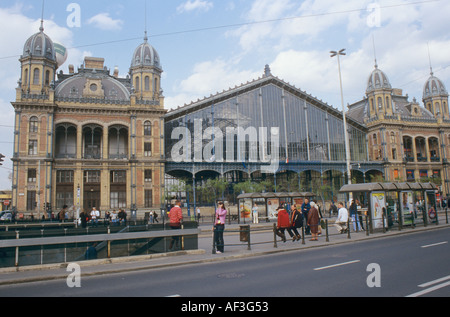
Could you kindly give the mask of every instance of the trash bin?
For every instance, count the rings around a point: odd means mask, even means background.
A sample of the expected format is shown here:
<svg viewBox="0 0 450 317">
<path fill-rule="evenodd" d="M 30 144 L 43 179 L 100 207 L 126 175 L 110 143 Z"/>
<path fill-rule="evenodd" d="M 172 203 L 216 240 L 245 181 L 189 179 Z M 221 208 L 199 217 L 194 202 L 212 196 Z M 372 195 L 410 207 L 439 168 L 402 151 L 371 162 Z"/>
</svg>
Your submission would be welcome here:
<svg viewBox="0 0 450 317">
<path fill-rule="evenodd" d="M 240 228 L 240 241 L 243 242 L 248 242 L 250 239 L 250 225 L 241 225 Z"/>
</svg>

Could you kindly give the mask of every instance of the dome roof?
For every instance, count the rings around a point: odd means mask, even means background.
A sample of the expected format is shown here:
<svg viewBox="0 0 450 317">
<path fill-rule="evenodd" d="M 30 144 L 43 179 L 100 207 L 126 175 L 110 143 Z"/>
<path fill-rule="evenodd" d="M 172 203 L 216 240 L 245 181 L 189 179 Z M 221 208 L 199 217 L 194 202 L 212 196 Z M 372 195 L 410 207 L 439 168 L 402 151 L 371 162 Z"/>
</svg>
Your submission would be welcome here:
<svg viewBox="0 0 450 317">
<path fill-rule="evenodd" d="M 51 60 L 56 62 L 56 57 L 53 40 L 43 32 L 44 30 L 41 23 L 40 31 L 32 36 L 26 41 L 24 46 L 22 58 L 31 56 L 36 57 L 44 57 Z"/>
<path fill-rule="evenodd" d="M 118 80 L 102 72 L 94 70 L 87 70 L 78 74 L 68 78 L 59 83 L 54 94 L 58 97 L 65 98 L 74 98 L 76 99 L 83 98 L 86 90 L 86 86 L 88 85 L 89 92 L 95 92 L 97 96 L 95 97 L 107 100 L 129 101 L 130 93 L 126 87 Z M 101 94 L 97 93 L 101 90 Z"/>
<path fill-rule="evenodd" d="M 390 83 L 385 73 L 379 69 L 377 65 L 375 65 L 375 68 L 371 74 L 368 80 L 368 82 L 366 92 L 368 92 L 372 91 L 376 89 L 390 89 L 392 88 Z"/>
<path fill-rule="evenodd" d="M 158 54 L 156 50 L 147 42 L 147 36 L 144 37 L 144 42 L 135 49 L 131 63 L 131 67 L 150 66 L 157 67 L 155 68 L 161 69 L 160 59 Z"/>
<path fill-rule="evenodd" d="M 433 75 L 432 71 L 430 76 L 429 78 L 425 83 L 423 91 L 423 99 L 428 98 L 426 97 L 443 96 L 448 96 L 448 93 L 442 81 Z"/>
</svg>

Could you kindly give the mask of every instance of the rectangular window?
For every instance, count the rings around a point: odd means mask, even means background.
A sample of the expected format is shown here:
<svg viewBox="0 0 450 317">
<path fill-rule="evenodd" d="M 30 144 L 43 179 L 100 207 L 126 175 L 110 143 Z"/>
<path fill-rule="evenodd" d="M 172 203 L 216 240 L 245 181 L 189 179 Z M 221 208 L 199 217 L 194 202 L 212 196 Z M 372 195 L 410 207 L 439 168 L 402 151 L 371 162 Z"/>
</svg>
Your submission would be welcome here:
<svg viewBox="0 0 450 317">
<path fill-rule="evenodd" d="M 28 191 L 27 194 L 27 210 L 31 210 L 29 211 L 35 210 L 37 202 L 36 197 L 36 191 Z"/>
<path fill-rule="evenodd" d="M 56 173 L 56 182 L 59 183 L 69 183 L 73 184 L 74 180 L 74 171 L 70 170 L 58 170 Z"/>
<path fill-rule="evenodd" d="M 145 208 L 149 208 L 153 207 L 152 196 L 152 190 L 145 190 Z"/>
<path fill-rule="evenodd" d="M 151 142 L 148 142 L 144 143 L 144 156 L 147 157 L 151 157 L 152 155 L 152 144 Z"/>
<path fill-rule="evenodd" d="M 152 170 L 150 169 L 146 170 L 144 172 L 144 181 L 147 182 L 152 182 Z"/>
<path fill-rule="evenodd" d="M 28 155 L 36 155 L 38 154 L 37 141 L 38 140 L 29 140 L 28 151 Z"/>
<path fill-rule="evenodd" d="M 73 191 L 66 191 L 64 192 L 57 192 L 56 195 L 56 207 L 58 210 L 62 208 L 63 208 L 64 205 L 69 206 L 73 206 L 74 198 L 74 196 Z"/>
<path fill-rule="evenodd" d="M 87 183 L 100 183 L 100 171 L 94 170 L 88 170 L 84 172 L 84 182 Z"/>
<path fill-rule="evenodd" d="M 398 180 L 399 178 L 399 170 L 398 169 L 394 169 L 394 180 Z"/>
<path fill-rule="evenodd" d="M 28 169 L 28 182 L 31 183 L 35 183 L 36 181 L 36 169 Z"/>
<path fill-rule="evenodd" d="M 407 181 L 413 181 L 415 180 L 414 171 L 415 170 L 406 170 L 406 173 Z"/>
<path fill-rule="evenodd" d="M 126 183 L 126 171 L 122 170 L 114 170 L 116 171 L 111 171 L 110 176 L 110 183 L 116 183 L 114 184 L 121 183 Z"/>
<path fill-rule="evenodd" d="M 118 208 L 126 208 L 126 192 L 124 191 L 116 191 L 110 193 L 110 206 L 113 210 L 113 208 L 117 209 Z"/>
<path fill-rule="evenodd" d="M 421 180 L 428 178 L 428 171 L 426 170 L 420 170 L 419 172 L 419 176 Z"/>
</svg>

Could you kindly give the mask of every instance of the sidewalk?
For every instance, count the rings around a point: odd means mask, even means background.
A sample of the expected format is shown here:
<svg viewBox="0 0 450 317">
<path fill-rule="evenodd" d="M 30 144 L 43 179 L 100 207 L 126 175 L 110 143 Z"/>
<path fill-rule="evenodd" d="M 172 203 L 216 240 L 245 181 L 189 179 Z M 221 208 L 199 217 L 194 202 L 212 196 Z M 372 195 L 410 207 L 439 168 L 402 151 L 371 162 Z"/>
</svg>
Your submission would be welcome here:
<svg viewBox="0 0 450 317">
<path fill-rule="evenodd" d="M 240 241 L 239 227 L 245 224 L 234 224 L 226 225 L 224 237 L 225 243 L 225 252 L 221 254 L 213 254 L 212 225 L 200 225 L 201 232 L 198 241 L 198 250 L 184 251 L 120 258 L 95 260 L 78 262 L 81 268 L 81 276 L 85 276 L 141 270 L 171 266 L 203 263 L 236 259 L 280 252 L 299 251 L 306 249 L 346 243 L 354 243 L 360 241 L 404 234 L 408 234 L 430 230 L 436 230 L 450 227 L 445 218 L 440 218 L 440 225 L 430 224 L 426 227 L 421 226 L 414 228 L 406 227 L 399 231 L 397 227 L 385 233 L 375 232 L 367 236 L 365 231 L 357 232 L 351 232 L 349 239 L 347 234 L 337 234 L 336 228 L 332 225 L 333 221 L 329 221 L 329 243 L 326 239 L 324 230 L 318 241 L 309 241 L 310 236 L 306 236 L 302 245 L 302 240 L 293 242 L 286 232 L 287 240 L 284 244 L 277 236 L 276 248 L 274 244 L 273 223 L 246 224 L 250 226 L 250 237 L 251 241 L 250 250 L 248 248 L 248 243 Z M 56 279 L 66 279 L 72 270 L 67 271 L 67 263 L 13 268 L 0 268 L 0 285 Z"/>
</svg>

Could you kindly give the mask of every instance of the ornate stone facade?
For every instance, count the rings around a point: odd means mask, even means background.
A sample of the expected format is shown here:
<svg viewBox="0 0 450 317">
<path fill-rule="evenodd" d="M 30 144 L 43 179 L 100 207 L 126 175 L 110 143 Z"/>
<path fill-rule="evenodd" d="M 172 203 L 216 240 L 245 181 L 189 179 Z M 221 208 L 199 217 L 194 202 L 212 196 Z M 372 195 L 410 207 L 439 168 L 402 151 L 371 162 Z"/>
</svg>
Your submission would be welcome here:
<svg viewBox="0 0 450 317">
<path fill-rule="evenodd" d="M 409 101 L 408 96 L 404 96 L 401 89 L 392 88 L 387 76 L 376 65 L 368 80 L 365 98 L 349 106 L 348 116 L 353 119 L 365 125 L 368 129 L 368 149 L 370 162 L 384 162 L 384 180 L 389 181 L 433 181 L 441 187 L 441 191 L 445 194 L 449 193 L 448 159 L 450 155 L 450 121 L 448 103 L 448 93 L 442 81 L 435 77 L 432 71 L 429 78 L 424 85 L 422 101 L 425 107 L 420 106 L 416 99 Z"/>
<path fill-rule="evenodd" d="M 148 44 L 147 37 L 133 54 L 129 75 L 125 78 L 119 78 L 117 70 L 111 75 L 102 58 L 87 57 L 76 73 L 73 66 L 69 65 L 69 73 L 57 72 L 58 65 L 53 44 L 41 25 L 40 30 L 26 41 L 21 59 L 21 77 L 16 92 L 16 99 L 12 104 L 15 110 L 15 124 L 13 166 L 12 207 L 46 217 L 49 204 L 54 212 L 65 206 L 88 210 L 94 207 L 103 211 L 122 208 L 141 211 L 160 208 L 163 190 L 164 178 L 164 100 L 160 84 L 162 70 L 156 50 Z"/>
</svg>

